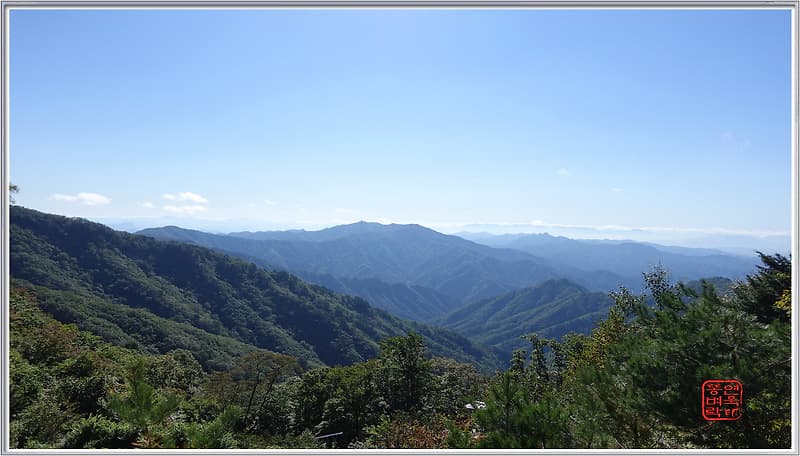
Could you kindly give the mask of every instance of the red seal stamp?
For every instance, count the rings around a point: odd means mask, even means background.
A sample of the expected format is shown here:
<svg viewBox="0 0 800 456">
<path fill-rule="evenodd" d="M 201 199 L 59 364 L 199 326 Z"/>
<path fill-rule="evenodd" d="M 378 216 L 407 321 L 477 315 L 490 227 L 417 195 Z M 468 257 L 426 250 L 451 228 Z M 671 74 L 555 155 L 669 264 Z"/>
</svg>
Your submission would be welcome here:
<svg viewBox="0 0 800 456">
<path fill-rule="evenodd" d="M 741 419 L 743 406 L 743 387 L 740 381 L 733 379 L 727 380 L 707 380 L 702 385 L 702 415 L 704 419 L 711 421 L 729 421 Z"/>
</svg>

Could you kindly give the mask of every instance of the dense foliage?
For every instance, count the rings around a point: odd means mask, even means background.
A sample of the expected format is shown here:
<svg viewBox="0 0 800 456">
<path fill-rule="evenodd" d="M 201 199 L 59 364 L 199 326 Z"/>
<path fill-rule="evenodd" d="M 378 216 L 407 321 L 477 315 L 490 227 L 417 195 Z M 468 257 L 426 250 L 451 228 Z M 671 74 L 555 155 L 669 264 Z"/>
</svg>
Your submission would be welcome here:
<svg viewBox="0 0 800 456">
<path fill-rule="evenodd" d="M 179 448 L 298 447 L 345 446 L 356 441 L 367 442 L 382 423 L 395 417 L 438 417 L 463 414 L 460 405 L 478 396 L 484 378 L 471 365 L 444 358 L 428 358 L 422 338 L 417 333 L 382 340 L 379 358 L 345 367 L 319 368 L 303 373 L 295 358 L 267 351 L 253 351 L 240 356 L 229 370 L 205 372 L 189 351 L 175 350 L 161 356 L 104 343 L 99 337 L 58 321 L 40 310 L 35 296 L 25 288 L 13 288 L 11 295 L 11 442 L 13 447 L 42 448 Z M 314 437 L 333 434 L 323 440 Z"/>
<path fill-rule="evenodd" d="M 784 307 L 790 284 L 790 262 L 781 256 L 761 256 L 765 266 L 722 297 L 706 282 L 699 293 L 686 286 L 669 284 L 663 270 L 647 273 L 648 295 L 635 295 L 623 289 L 613 295 L 615 304 L 589 335 L 571 334 L 559 341 L 528 334 L 529 351 L 516 350 L 509 368 L 488 379 L 471 365 L 444 358 L 429 358 L 423 339 L 416 333 L 382 340 L 378 358 L 346 366 L 316 368 L 304 372 L 293 357 L 260 350 L 241 355 L 229 369 L 205 372 L 189 351 L 176 350 L 160 355 L 112 345 L 87 332 L 59 322 L 41 311 L 33 291 L 16 287 L 11 293 L 11 427 L 12 447 L 119 448 L 295 448 L 331 447 L 379 448 L 788 448 L 791 434 L 790 409 L 791 385 L 790 310 Z M 700 415 L 700 384 L 709 377 L 739 379 L 747 392 L 743 417 L 733 422 L 706 422 Z"/>
<path fill-rule="evenodd" d="M 693 448 L 788 448 L 791 444 L 791 330 L 785 300 L 791 289 L 789 260 L 781 256 L 760 255 L 763 265 L 758 272 L 732 288 L 732 293 L 721 296 L 706 282 L 699 293 L 681 284 L 671 286 L 664 271 L 657 268 L 645 275 L 648 295 L 634 295 L 625 289 L 613 294 L 615 305 L 589 336 L 573 334 L 560 342 L 531 336 L 531 355 L 516 352 L 511 368 L 494 379 L 486 395 L 487 409 L 476 412 L 476 421 L 485 434 L 481 440 L 470 442 L 468 446 L 526 448 Z M 701 384 L 708 379 L 738 379 L 745 387 L 744 417 L 736 421 L 705 421 L 701 414 Z"/>
</svg>

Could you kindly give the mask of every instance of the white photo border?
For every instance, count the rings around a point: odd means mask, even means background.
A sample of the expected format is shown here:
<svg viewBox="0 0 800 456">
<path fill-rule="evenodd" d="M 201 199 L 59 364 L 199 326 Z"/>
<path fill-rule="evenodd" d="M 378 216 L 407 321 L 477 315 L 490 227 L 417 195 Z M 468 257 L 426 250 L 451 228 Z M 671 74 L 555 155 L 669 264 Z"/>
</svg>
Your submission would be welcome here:
<svg viewBox="0 0 800 456">
<path fill-rule="evenodd" d="M 632 454 L 641 455 L 676 454 L 800 454 L 798 427 L 798 380 L 800 376 L 798 316 L 798 292 L 800 288 L 800 273 L 797 266 L 800 237 L 798 218 L 800 211 L 800 164 L 798 134 L 800 127 L 800 104 L 798 100 L 798 80 L 800 69 L 798 18 L 800 0 L 672 0 L 541 0 L 368 0 L 288 0 L 278 1 L 244 0 L 223 1 L 213 0 L 177 0 L 155 1 L 151 0 L 43 1 L 0 0 L 2 15 L 0 22 L 0 200 L 0 324 L 0 339 L 3 351 L 0 357 L 0 454 L 35 455 L 70 454 L 114 454 L 118 455 L 167 454 L 202 454 L 206 455 L 251 454 L 407 454 L 533 454 L 537 455 L 592 454 Z M 11 449 L 9 427 L 9 294 L 10 290 L 9 151 L 10 128 L 9 117 L 9 33 L 10 11 L 23 9 L 311 9 L 617 9 L 662 10 L 685 9 L 782 9 L 791 11 L 791 186 L 792 338 L 792 448 L 775 450 L 661 449 L 625 449 L 471 450 L 388 450 L 316 449 L 145 450 L 110 449 L 106 450 L 40 449 Z"/>
</svg>

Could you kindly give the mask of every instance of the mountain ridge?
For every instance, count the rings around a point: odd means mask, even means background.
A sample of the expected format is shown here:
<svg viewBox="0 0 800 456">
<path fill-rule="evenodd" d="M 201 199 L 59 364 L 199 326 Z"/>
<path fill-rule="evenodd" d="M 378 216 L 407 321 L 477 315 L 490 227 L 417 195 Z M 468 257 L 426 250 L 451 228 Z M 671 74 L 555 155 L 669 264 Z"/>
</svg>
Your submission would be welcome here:
<svg viewBox="0 0 800 456">
<path fill-rule="evenodd" d="M 625 240 L 611 240 L 573 239 L 561 236 L 545 234 L 523 234 L 496 236 L 481 236 L 477 238 L 486 245 L 496 245 L 536 254 L 540 257 L 558 264 L 588 270 L 612 268 L 614 272 L 626 277 L 637 277 L 657 263 L 669 270 L 675 280 L 686 281 L 708 276 L 725 276 L 731 278 L 743 278 L 745 274 L 754 271 L 755 262 L 752 258 L 711 249 L 699 249 Z"/>
<path fill-rule="evenodd" d="M 174 229 L 147 229 L 137 233 L 158 238 L 190 242 L 219 250 L 247 259 L 267 268 L 290 271 L 305 277 L 312 275 L 327 275 L 340 279 L 376 279 L 389 284 L 404 284 L 424 287 L 456 299 L 461 304 L 496 295 L 551 279 L 566 277 L 594 289 L 605 290 L 626 284 L 625 279 L 607 271 L 583 271 L 570 266 L 552 265 L 532 254 L 512 249 L 494 248 L 416 225 L 396 225 L 362 224 L 357 226 L 359 234 L 340 236 L 342 232 L 352 232 L 352 225 L 314 232 L 303 232 L 304 240 L 257 240 L 185 230 L 176 233 Z M 309 233 L 338 233 L 333 240 L 308 240 Z M 283 237 L 271 231 L 270 236 Z M 391 307 L 375 302 L 382 307 Z"/>
</svg>

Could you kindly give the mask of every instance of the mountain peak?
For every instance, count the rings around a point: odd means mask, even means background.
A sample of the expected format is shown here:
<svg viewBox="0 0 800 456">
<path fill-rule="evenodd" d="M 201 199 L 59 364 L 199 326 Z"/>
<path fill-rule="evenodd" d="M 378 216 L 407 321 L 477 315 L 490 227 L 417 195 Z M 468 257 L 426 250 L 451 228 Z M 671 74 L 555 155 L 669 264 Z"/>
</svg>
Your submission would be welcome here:
<svg viewBox="0 0 800 456">
<path fill-rule="evenodd" d="M 356 234 L 367 234 L 396 233 L 400 232 L 417 233 L 429 233 L 442 234 L 431 229 L 418 224 L 403 224 L 393 223 L 385 224 L 377 222 L 360 221 L 354 223 L 334 226 L 320 230 L 316 233 L 323 234 L 334 234 L 346 236 Z"/>
</svg>

